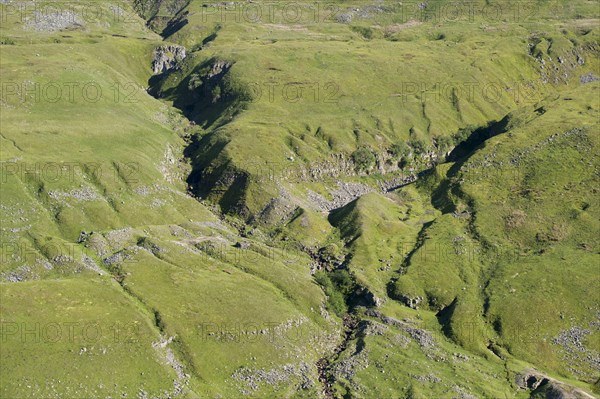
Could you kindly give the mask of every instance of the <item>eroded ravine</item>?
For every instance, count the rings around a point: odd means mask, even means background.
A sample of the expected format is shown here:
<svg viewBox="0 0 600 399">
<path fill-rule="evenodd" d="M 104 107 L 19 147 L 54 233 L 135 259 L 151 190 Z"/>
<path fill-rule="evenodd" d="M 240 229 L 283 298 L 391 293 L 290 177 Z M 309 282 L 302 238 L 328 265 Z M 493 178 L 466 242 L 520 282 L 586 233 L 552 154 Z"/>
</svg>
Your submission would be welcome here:
<svg viewBox="0 0 600 399">
<path fill-rule="evenodd" d="M 481 127 L 472 132 L 469 137 L 454 147 L 442 163 L 450 162 L 454 164 L 446 177 L 450 178 L 458 173 L 465 162 L 490 139 L 505 132 L 510 118 L 506 117 L 501 120 Z M 336 346 L 332 353 L 319 359 L 316 364 L 318 379 L 322 387 L 322 393 L 326 399 L 335 397 L 334 387 L 335 383 L 335 377 L 332 372 L 332 367 L 346 349 L 355 335 L 359 320 L 350 312 L 343 316 L 343 332 L 340 343 Z M 389 192 L 414 183 L 434 169 L 437 165 L 433 165 L 433 168 L 421 171 L 407 180 L 383 190 Z M 476 242 L 480 242 L 481 238 L 475 229 L 472 216 L 467 231 L 470 238 Z M 491 277 L 485 275 L 482 270 L 481 282 L 484 289 L 482 293 L 484 306 L 486 302 L 485 293 L 485 288 L 489 282 Z M 188 181 L 199 182 L 203 172 L 197 167 Z M 240 176 L 232 175 L 232 188 L 237 184 L 240 185 L 243 180 L 238 180 L 239 176 L 243 177 L 245 172 L 240 170 Z M 202 143 L 196 142 L 185 152 L 188 154 L 197 152 L 198 148 Z M 219 76 L 226 68 L 222 66 L 220 71 L 214 69 L 214 76 Z M 422 243 L 418 241 L 411 252 L 417 251 Z M 208 143 L 210 141 L 206 135 L 203 140 Z M 443 213 L 447 213 L 447 209 L 439 209 Z M 436 193 L 431 192 L 432 199 Z M 211 148 L 205 151 L 211 153 Z M 205 165 L 209 162 L 203 159 Z M 327 209 L 331 211 L 339 208 Z M 343 175 L 339 178 L 349 177 Z M 356 200 L 360 195 L 351 200 Z M 215 180 L 221 177 L 216 176 Z M 450 189 L 449 186 L 443 189 Z M 198 194 L 193 192 L 190 194 Z"/>
<path fill-rule="evenodd" d="M 325 399 L 335 399 L 333 386 L 335 382 L 335 378 L 331 372 L 331 366 L 347 348 L 349 343 L 354 337 L 359 323 L 359 319 L 351 313 L 346 313 L 343 317 L 343 336 L 342 340 L 335 348 L 330 356 L 321 358 L 317 363 L 318 378 L 323 387 L 322 392 Z"/>
</svg>

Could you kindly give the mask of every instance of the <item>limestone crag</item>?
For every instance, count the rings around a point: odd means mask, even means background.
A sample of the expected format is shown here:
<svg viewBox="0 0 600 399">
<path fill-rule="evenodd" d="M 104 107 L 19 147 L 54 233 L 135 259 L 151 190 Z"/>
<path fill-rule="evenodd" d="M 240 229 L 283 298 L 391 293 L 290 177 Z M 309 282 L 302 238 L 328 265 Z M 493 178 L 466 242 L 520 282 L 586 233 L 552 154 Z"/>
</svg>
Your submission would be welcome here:
<svg viewBox="0 0 600 399">
<path fill-rule="evenodd" d="M 155 49 L 152 63 L 152 67 L 154 74 L 161 74 L 176 69 L 186 57 L 186 48 L 178 45 L 164 45 L 166 46 L 161 46 Z"/>
</svg>

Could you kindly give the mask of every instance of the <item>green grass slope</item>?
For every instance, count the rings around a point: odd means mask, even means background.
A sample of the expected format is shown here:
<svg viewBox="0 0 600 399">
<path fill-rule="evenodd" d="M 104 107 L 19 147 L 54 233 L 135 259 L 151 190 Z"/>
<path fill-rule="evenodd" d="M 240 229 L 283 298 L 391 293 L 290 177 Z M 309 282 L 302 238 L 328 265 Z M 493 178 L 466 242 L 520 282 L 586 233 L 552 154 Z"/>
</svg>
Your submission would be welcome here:
<svg viewBox="0 0 600 399">
<path fill-rule="evenodd" d="M 261 235 L 243 238 L 237 228 L 188 194 L 185 180 L 191 169 L 183 158 L 188 136 L 198 129 L 178 112 L 147 94 L 153 51 L 163 40 L 147 28 L 128 2 L 101 3 L 89 1 L 65 10 L 47 2 L 25 14 L 12 13 L 17 4 L 2 4 L 1 51 L 2 100 L 0 160 L 2 168 L 1 212 L 2 376 L 0 385 L 1 397 L 161 397 L 236 396 L 244 392 L 266 395 L 303 393 L 308 398 L 318 392 L 316 362 L 337 341 L 337 322 L 324 311 L 324 295 L 310 275 L 309 257 L 277 245 Z M 68 337 L 70 325 L 79 334 L 89 325 L 89 337 Z M 95 339 L 96 325 L 102 334 Z"/>
<path fill-rule="evenodd" d="M 549 397 L 562 390 L 579 397 L 598 392 L 599 232 L 598 189 L 599 112 L 598 3 L 584 0 L 527 3 L 475 1 L 471 13 L 451 14 L 456 4 L 445 0 L 420 3 L 333 1 L 328 4 L 295 2 L 298 18 L 266 1 L 216 3 L 170 0 L 79 1 L 66 8 L 49 0 L 21 13 L 16 7 L 33 5 L 23 1 L 2 2 L 0 20 L 0 247 L 0 397 L 184 397 L 504 398 Z M 185 46 L 188 55 L 166 72 L 153 74 L 159 46 Z M 533 387 L 532 372 L 549 380 Z M 502 12 L 497 18 L 484 11 L 493 5 Z"/>
<path fill-rule="evenodd" d="M 567 7 L 555 19 L 549 18 L 551 5 L 538 5 L 539 10 L 517 19 L 508 15 L 496 20 L 481 11 L 468 18 L 436 20 L 425 16 L 450 7 L 444 2 L 433 2 L 423 15 L 409 18 L 418 6 L 382 2 L 380 7 L 350 2 L 333 2 L 325 20 L 307 14 L 311 4 L 299 2 L 294 6 L 304 18 L 292 23 L 275 10 L 258 21 L 249 17 L 250 10 L 264 10 L 266 5 L 259 2 L 252 8 L 242 2 L 234 2 L 229 7 L 191 2 L 175 19 L 187 21 L 166 40 L 186 46 L 192 52 L 180 69 L 153 82 L 156 95 L 166 99 L 207 130 L 194 149 L 194 172 L 190 181 L 199 195 L 210 197 L 225 210 L 248 216 L 260 214 L 271 198 L 280 196 L 276 182 L 260 180 L 260 189 L 252 189 L 258 182 L 253 178 L 267 168 L 282 181 L 302 182 L 311 179 L 311 170 L 322 168 L 323 161 L 331 161 L 334 171 L 345 168 L 339 160 L 348 160 L 359 174 L 400 173 L 405 175 L 424 168 L 460 140 L 460 132 L 498 119 L 520 106 L 533 103 L 568 86 L 577 86 L 581 75 L 595 70 L 597 54 L 597 32 L 592 21 L 579 16 L 595 16 L 592 4 L 584 2 L 571 9 Z M 351 23 L 343 23 L 343 16 L 352 9 L 363 10 Z M 360 147 L 374 155 L 358 159 L 354 154 Z M 483 2 L 473 4 L 475 10 L 485 9 Z M 511 4 L 501 2 L 498 7 L 508 10 Z"/>
</svg>

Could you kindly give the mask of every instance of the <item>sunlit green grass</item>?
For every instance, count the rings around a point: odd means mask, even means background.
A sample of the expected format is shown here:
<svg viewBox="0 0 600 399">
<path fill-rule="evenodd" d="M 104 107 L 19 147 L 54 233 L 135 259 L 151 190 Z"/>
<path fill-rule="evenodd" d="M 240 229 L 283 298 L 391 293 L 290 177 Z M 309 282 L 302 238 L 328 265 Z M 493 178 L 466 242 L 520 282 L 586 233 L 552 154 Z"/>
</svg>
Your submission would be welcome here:
<svg viewBox="0 0 600 399">
<path fill-rule="evenodd" d="M 370 367 L 358 368 L 355 378 L 336 380 L 336 392 L 357 397 L 451 397 L 464 391 L 478 397 L 526 397 L 514 389 L 514 375 L 531 366 L 569 383 L 589 388 L 599 372 L 585 362 L 576 375 L 570 360 L 551 342 L 560 332 L 598 320 L 598 210 L 597 206 L 598 82 L 581 85 L 579 76 L 598 73 L 597 6 L 589 1 L 537 3 L 538 10 L 494 20 L 477 14 L 471 20 L 436 20 L 422 15 L 409 17 L 397 3 L 344 25 L 334 18 L 365 2 L 334 1 L 316 18 L 298 21 L 221 20 L 196 0 L 186 7 L 188 23 L 164 41 L 134 14 L 129 2 L 108 3 L 82 2 L 74 8 L 99 7 L 104 13 L 78 29 L 48 33 L 32 31 L 19 15 L 9 15 L 0 25 L 2 197 L 0 201 L 3 282 L 19 274 L 30 282 L 2 283 L 2 397 L 88 397 L 139 393 L 140 389 L 156 395 L 172 388 L 176 373 L 152 343 L 173 337 L 170 347 L 189 375 L 188 396 L 237 397 L 249 389 L 256 397 L 316 397 L 321 390 L 315 366 L 318 359 L 329 356 L 339 337 L 341 323 L 311 272 L 315 261 L 299 249 L 314 251 L 331 243 L 347 256 L 342 268 L 378 299 L 383 315 L 411 320 L 436 336 L 435 350 L 425 350 L 398 337 L 405 334 L 390 326 L 382 335 L 355 336 L 333 364 L 352 357 L 360 344 Z M 430 167 L 424 156 L 409 156 L 402 172 L 379 174 L 386 154 L 407 144 L 443 155 L 457 135 L 498 120 L 510 113 L 509 131 L 490 140 L 467 160 L 442 165 L 420 182 L 388 194 L 370 193 L 328 216 L 310 200 L 310 190 L 330 200 L 338 181 L 360 182 L 378 191 L 378 183 L 399 174 L 408 175 Z M 135 325 L 134 343 L 104 337 L 97 343 L 31 341 L 9 331 L 13 323 L 60 323 L 67 322 Z M 185 45 L 189 56 L 180 69 L 164 77 L 151 79 L 152 51 L 164 42 Z M 309 385 L 298 372 L 272 386 L 263 382 L 254 391 L 233 376 L 244 369 L 271 371 L 306 364 Z M 332 173 L 359 148 L 377 157 L 369 170 Z M 197 85 L 218 60 L 232 64 L 218 90 Z M 221 340 L 205 333 L 215 325 L 252 334 L 253 339 Z M 173 13 L 165 1 L 150 25 L 163 29 Z M 250 333 L 301 319 L 281 336 Z M 402 294 L 424 297 L 418 311 L 400 304 Z M 103 260 L 121 250 L 132 257 L 110 266 Z M 269 213 L 262 210 L 276 197 L 287 207 Z M 319 163 L 324 171 L 318 179 L 302 172 Z M 209 255 L 202 243 L 208 240 L 223 244 Z M 598 352 L 596 330 L 584 344 Z M 201 203 L 186 192 L 189 186 L 207 199 Z M 442 381 L 439 385 L 415 378 L 431 374 Z M 125 9 L 122 19 L 114 16 L 113 3 Z M 95 233 L 86 242 L 77 243 L 82 231 Z M 55 260 L 56 254 L 74 255 L 68 263 Z M 103 270 L 103 277 L 86 262 L 86 257 Z M 428 13 L 448 2 L 431 2 Z M 526 150 L 515 167 L 510 159 Z M 248 242 L 249 249 L 235 248 L 237 242 Z M 67 96 L 71 84 L 76 84 L 73 99 Z M 54 102 L 54 88 L 59 87 L 62 95 Z M 544 145 L 552 133 L 560 138 Z M 379 321 L 358 311 L 360 318 Z M 582 133 L 560 136 L 577 128 Z M 547 61 L 541 70 L 538 55 Z M 298 4 L 306 11 L 314 4 Z M 158 11 L 147 9 L 146 19 Z"/>
</svg>

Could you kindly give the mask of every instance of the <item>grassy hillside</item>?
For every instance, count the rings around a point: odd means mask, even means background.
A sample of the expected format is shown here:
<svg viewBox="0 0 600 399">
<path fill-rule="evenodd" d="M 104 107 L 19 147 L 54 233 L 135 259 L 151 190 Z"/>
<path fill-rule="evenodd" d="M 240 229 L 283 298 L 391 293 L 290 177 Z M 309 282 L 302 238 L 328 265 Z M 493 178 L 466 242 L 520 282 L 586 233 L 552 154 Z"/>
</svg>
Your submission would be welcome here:
<svg viewBox="0 0 600 399">
<path fill-rule="evenodd" d="M 162 43 L 127 2 L 100 5 L 96 2 L 82 2 L 73 11 L 82 24 L 54 31 L 46 26 L 30 27 L 28 20 L 60 23 L 65 9 L 23 16 L 9 12 L 14 4 L 3 5 L 2 37 L 8 38 L 1 47 L 2 99 L 2 186 L 1 223 L 2 366 L 1 397 L 96 397 L 100 396 L 195 397 L 202 395 L 237 395 L 242 391 L 270 392 L 317 379 L 314 364 L 337 338 L 335 321 L 326 321 L 321 313 L 323 294 L 310 275 L 309 259 L 296 252 L 274 247 L 260 236 L 243 238 L 235 227 L 187 194 L 185 178 L 191 172 L 184 159 L 186 137 L 196 129 L 185 118 L 147 93 L 153 50 Z M 264 370 L 271 370 L 277 381 L 275 388 L 271 379 L 256 384 L 245 381 Z M 235 248 L 238 242 L 250 242 L 252 247 Z M 299 350 L 313 340 L 313 351 Z M 316 392 L 314 384 L 306 383 L 307 392 Z M 70 338 L 70 325 L 74 334 L 90 336 Z M 99 6 L 103 12 L 85 14 Z M 222 366 L 214 360 L 222 352 Z M 224 314 L 226 308 L 238 310 Z"/>
<path fill-rule="evenodd" d="M 73 3 L 10 1 L 0 3 L 0 194 L 0 396 L 10 398 L 174 397 L 373 398 L 552 398 L 559 394 L 588 398 L 598 394 L 600 341 L 598 165 L 600 89 L 598 6 L 594 1 L 478 2 L 460 4 L 443 0 L 428 2 L 349 1 L 276 3 L 155 0 L 85 1 Z"/>
<path fill-rule="evenodd" d="M 331 162 L 333 171 L 347 175 L 342 159 L 352 163 L 347 169 L 358 174 L 399 173 L 404 176 L 423 168 L 446 152 L 470 130 L 501 118 L 520 106 L 532 104 L 569 86 L 579 86 L 579 76 L 597 68 L 597 35 L 590 20 L 576 19 L 578 14 L 593 15 L 592 3 L 584 3 L 549 19 L 545 11 L 513 19 L 508 14 L 509 3 L 501 3 L 506 15 L 498 21 L 484 14 L 484 4 L 477 4 L 473 17 L 437 20 L 426 17 L 450 6 L 437 1 L 414 19 L 408 17 L 417 4 L 400 6 L 383 2 L 380 6 L 339 2 L 330 3 L 328 18 L 308 17 L 309 4 L 297 3 L 300 23 L 286 23 L 288 16 L 274 11 L 258 21 L 248 16 L 250 7 L 241 3 L 227 7 L 209 7 L 193 2 L 177 15 L 188 22 L 166 39 L 191 48 L 191 53 L 177 72 L 155 79 L 155 94 L 171 101 L 191 119 L 208 130 L 194 149 L 194 173 L 190 182 L 199 195 L 214 195 L 222 208 L 250 216 L 260 214 L 270 199 L 279 195 L 277 185 L 260 180 L 261 189 L 254 189 L 254 179 L 241 178 L 246 174 L 254 176 L 267 169 L 282 180 L 302 181 L 320 178 L 323 162 Z M 348 23 L 341 23 L 348 10 L 359 9 L 359 16 Z M 254 9 L 264 10 L 259 2 Z M 295 205 L 301 200 L 292 195 Z"/>
</svg>

